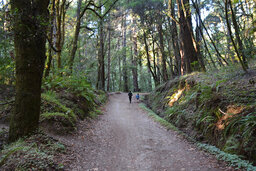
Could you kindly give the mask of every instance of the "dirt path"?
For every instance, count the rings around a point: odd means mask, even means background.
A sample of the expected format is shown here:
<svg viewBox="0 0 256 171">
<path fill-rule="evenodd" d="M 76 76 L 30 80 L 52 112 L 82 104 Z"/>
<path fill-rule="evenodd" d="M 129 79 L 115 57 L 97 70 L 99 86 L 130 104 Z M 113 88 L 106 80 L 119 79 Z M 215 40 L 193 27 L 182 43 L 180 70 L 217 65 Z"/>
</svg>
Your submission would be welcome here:
<svg viewBox="0 0 256 171">
<path fill-rule="evenodd" d="M 150 118 L 147 115 L 143 110 L 139 108 L 138 103 L 129 104 L 127 94 L 115 94 L 110 96 L 109 102 L 106 106 L 104 115 L 100 116 L 99 120 L 95 121 L 88 126 L 81 123 L 78 135 L 76 135 L 74 139 L 65 142 L 72 146 L 73 153 L 68 158 L 75 158 L 70 165 L 68 170 L 79 170 L 83 171 L 87 170 L 92 171 L 129 171 L 165 171 L 217 170 L 230 170 L 223 163 L 219 162 L 212 156 L 196 149 L 194 145 L 190 144 L 176 133 L 172 131 L 168 131 Z"/>
</svg>

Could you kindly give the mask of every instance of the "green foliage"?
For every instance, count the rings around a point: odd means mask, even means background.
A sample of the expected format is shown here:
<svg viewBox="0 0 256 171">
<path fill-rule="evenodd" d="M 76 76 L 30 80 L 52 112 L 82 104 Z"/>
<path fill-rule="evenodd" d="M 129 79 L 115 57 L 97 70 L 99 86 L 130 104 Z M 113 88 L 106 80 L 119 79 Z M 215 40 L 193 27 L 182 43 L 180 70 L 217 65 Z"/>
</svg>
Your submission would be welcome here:
<svg viewBox="0 0 256 171">
<path fill-rule="evenodd" d="M 249 160 L 256 161 L 256 139 L 255 135 L 256 125 L 255 108 L 256 102 L 252 95 L 254 90 L 253 85 L 250 85 L 248 76 L 233 66 L 225 68 L 218 72 L 214 71 L 209 73 L 198 73 L 185 76 L 179 78 L 178 84 L 173 80 L 157 88 L 149 97 L 148 104 L 150 104 L 153 110 L 157 112 L 161 116 L 179 128 L 184 130 L 195 139 L 206 141 L 211 144 L 215 145 L 224 151 L 233 154 L 240 155 Z M 176 91 L 185 88 L 186 88 L 179 99 L 171 107 L 167 105 L 170 99 Z M 242 112 L 229 117 L 224 114 L 229 109 L 236 112 L 242 110 Z"/>
<path fill-rule="evenodd" d="M 102 115 L 102 111 L 96 109 L 94 110 L 89 112 L 89 116 L 87 117 L 94 119 L 95 119 L 100 115 Z"/>
<path fill-rule="evenodd" d="M 223 151 L 224 151 L 231 154 L 236 154 L 239 149 L 240 142 L 239 142 L 238 138 L 233 137 L 235 136 L 230 136 L 227 140 L 224 147 L 223 146 Z"/>
<path fill-rule="evenodd" d="M 197 145 L 198 147 L 203 149 L 211 153 L 212 154 L 216 155 L 218 159 L 223 160 L 229 162 L 231 166 L 238 167 L 236 168 L 242 169 L 242 168 L 247 170 L 248 171 L 254 171 L 256 168 L 252 164 L 245 160 L 242 160 L 239 156 L 226 153 L 222 151 L 214 146 L 213 146 L 206 144 L 197 143 Z"/>
<path fill-rule="evenodd" d="M 54 159 L 54 156 L 58 153 L 65 153 L 66 149 L 64 145 L 54 141 L 50 138 L 42 134 L 37 134 L 32 136 L 25 139 L 20 139 L 17 141 L 4 147 L 0 161 L 0 165 L 3 170 L 11 170 L 15 167 L 15 170 L 41 170 L 56 169 L 60 169 L 61 163 L 56 163 Z"/>
<path fill-rule="evenodd" d="M 256 169 L 252 164 L 245 160 L 242 160 L 238 155 L 234 155 L 226 153 L 223 151 L 222 151 L 214 146 L 213 146 L 206 144 L 199 143 L 194 140 L 194 139 L 187 135 L 182 132 L 177 128 L 169 122 L 160 117 L 151 110 L 146 107 L 144 103 L 143 105 L 142 102 L 139 106 L 146 111 L 147 111 L 148 115 L 153 118 L 156 122 L 158 122 L 163 126 L 168 129 L 171 129 L 182 135 L 192 142 L 196 142 L 196 144 L 198 147 L 214 155 L 220 160 L 226 161 L 227 162 L 231 164 L 229 165 L 240 169 L 245 169 L 249 171 L 252 171 Z M 234 144 L 234 139 L 231 139 L 230 138 L 229 143 Z"/>
<path fill-rule="evenodd" d="M 0 84 L 12 84 L 14 81 L 14 73 L 15 67 L 14 62 L 11 58 L 3 57 L 5 58 L 0 57 Z"/>
<path fill-rule="evenodd" d="M 62 104 L 61 103 L 60 101 L 56 99 L 55 94 L 51 92 L 52 93 L 48 93 L 50 92 L 49 90 L 47 94 L 44 94 L 44 92 L 41 96 L 46 102 L 55 104 L 56 110 L 60 112 L 64 112 L 63 115 L 68 116 L 72 122 L 76 122 L 77 119 L 75 114 L 74 114 L 73 110 L 69 108 Z M 57 114 L 61 114 L 59 113 L 54 113 Z M 50 115 L 50 113 L 47 114 Z M 48 115 L 43 115 L 46 116 Z"/>
<path fill-rule="evenodd" d="M 231 118 L 227 121 L 228 123 L 224 131 L 225 137 L 229 137 L 229 140 L 234 134 L 235 135 L 240 138 L 239 139 L 240 141 L 236 143 L 237 147 L 235 148 L 237 149 L 236 152 L 243 151 L 245 154 L 246 155 L 255 160 L 256 158 L 256 139 L 255 135 L 256 131 L 256 116 L 254 111 L 253 113 L 245 114 L 241 116 L 236 116 Z M 227 141 L 226 145 L 228 145 L 228 141 Z"/>
<path fill-rule="evenodd" d="M 58 117 L 63 118 L 70 123 L 67 124 L 70 125 L 74 127 L 75 125 L 69 115 L 68 115 L 64 113 L 55 112 L 53 113 L 45 113 L 41 114 L 41 120 L 44 121 L 42 120 L 47 119 L 49 120 L 53 118 L 57 118 Z"/>
<path fill-rule="evenodd" d="M 45 79 L 44 78 L 43 87 L 45 87 L 47 89 L 52 89 L 56 90 L 59 89 L 66 89 L 71 92 L 82 93 L 80 92 L 85 92 L 93 94 L 93 90 L 90 84 L 87 80 L 86 77 L 81 76 L 83 75 L 73 75 L 69 76 L 61 75 L 63 76 L 57 75 L 53 75 L 51 74 L 50 76 Z"/>
</svg>

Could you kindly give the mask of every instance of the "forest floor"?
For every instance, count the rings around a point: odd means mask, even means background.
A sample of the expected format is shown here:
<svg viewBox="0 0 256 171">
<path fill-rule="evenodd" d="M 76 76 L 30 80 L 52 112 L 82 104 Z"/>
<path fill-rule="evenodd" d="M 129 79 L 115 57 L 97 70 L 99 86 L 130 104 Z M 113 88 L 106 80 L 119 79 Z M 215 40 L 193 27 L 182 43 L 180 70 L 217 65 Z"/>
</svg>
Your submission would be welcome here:
<svg viewBox="0 0 256 171">
<path fill-rule="evenodd" d="M 54 137 L 64 144 L 70 147 L 70 150 L 67 156 L 63 157 L 62 162 L 65 166 L 64 168 L 68 170 L 108 171 L 131 170 L 149 171 L 154 170 L 182 171 L 189 170 L 233 170 L 223 162 L 217 160 L 214 156 L 200 150 L 193 144 L 189 142 L 175 131 L 169 130 L 168 131 L 158 123 L 153 121 L 147 114 L 147 112 L 140 108 L 134 97 L 132 104 L 129 104 L 127 94 L 121 93 L 123 94 L 111 94 L 108 103 L 104 106 L 103 111 L 104 115 L 99 116 L 98 120 L 87 121 L 83 121 L 79 124 L 77 133 L 68 137 L 64 136 Z"/>
</svg>

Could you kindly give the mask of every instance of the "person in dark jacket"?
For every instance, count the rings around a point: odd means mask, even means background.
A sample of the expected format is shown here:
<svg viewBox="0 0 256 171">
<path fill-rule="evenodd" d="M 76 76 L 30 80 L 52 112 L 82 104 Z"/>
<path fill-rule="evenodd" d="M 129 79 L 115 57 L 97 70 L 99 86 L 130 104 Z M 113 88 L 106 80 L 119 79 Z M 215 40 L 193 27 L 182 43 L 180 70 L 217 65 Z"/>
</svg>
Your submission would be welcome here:
<svg viewBox="0 0 256 171">
<path fill-rule="evenodd" d="M 133 95 L 131 91 L 128 93 L 130 103 L 131 103 L 132 97 Z"/>
</svg>

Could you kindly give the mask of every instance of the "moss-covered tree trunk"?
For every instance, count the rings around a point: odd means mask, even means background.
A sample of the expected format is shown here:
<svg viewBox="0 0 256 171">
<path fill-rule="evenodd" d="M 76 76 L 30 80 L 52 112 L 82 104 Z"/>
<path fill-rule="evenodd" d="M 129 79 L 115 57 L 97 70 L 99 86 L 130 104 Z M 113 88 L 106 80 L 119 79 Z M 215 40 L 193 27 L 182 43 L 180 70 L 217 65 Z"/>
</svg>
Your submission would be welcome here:
<svg viewBox="0 0 256 171">
<path fill-rule="evenodd" d="M 50 0 L 11 0 L 11 7 L 13 16 L 14 36 L 15 53 L 16 53 L 15 59 L 16 63 L 16 86 L 15 109 L 12 115 L 11 119 L 9 135 L 9 141 L 14 141 L 20 137 L 27 135 L 34 131 L 38 128 L 40 109 L 41 83 L 43 72 L 46 55 L 45 54 L 46 50 L 45 46 L 46 40 L 46 30 L 48 13 L 47 8 Z"/>
</svg>

